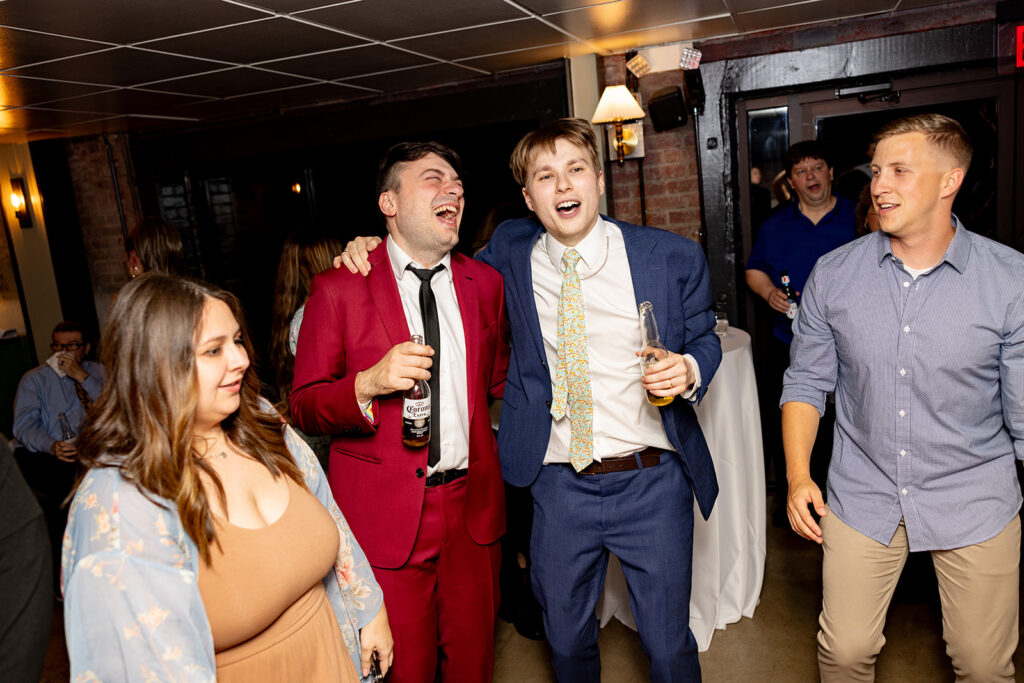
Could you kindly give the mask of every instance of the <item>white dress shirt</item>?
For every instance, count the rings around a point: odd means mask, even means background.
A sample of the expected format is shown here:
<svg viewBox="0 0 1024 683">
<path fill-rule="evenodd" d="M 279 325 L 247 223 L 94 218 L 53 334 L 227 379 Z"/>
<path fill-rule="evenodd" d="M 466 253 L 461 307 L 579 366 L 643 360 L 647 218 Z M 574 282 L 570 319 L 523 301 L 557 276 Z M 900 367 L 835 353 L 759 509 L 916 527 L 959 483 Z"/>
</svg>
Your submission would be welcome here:
<svg viewBox="0 0 1024 683">
<path fill-rule="evenodd" d="M 438 471 L 467 468 L 469 459 L 469 424 L 465 334 L 458 302 L 454 288 L 450 254 L 446 254 L 439 263 L 446 268 L 433 276 L 431 284 L 437 307 L 441 340 L 441 365 L 438 386 L 440 393 L 440 416 L 432 415 L 433 425 L 439 426 L 441 436 L 440 459 L 437 465 L 429 468 L 428 475 Z M 406 320 L 411 334 L 425 335 L 419 299 L 420 279 L 405 268 L 410 264 L 418 268 L 429 268 L 414 261 L 389 237 L 385 242 L 389 259 L 397 282 Z"/>
<path fill-rule="evenodd" d="M 661 421 L 658 408 L 649 403 L 641 381 L 643 370 L 636 352 L 642 348 L 642 332 L 623 235 L 617 226 L 600 218 L 596 226 L 575 248 L 582 257 L 576 269 L 581 281 L 593 401 L 594 460 L 621 456 L 650 447 L 672 450 Z M 542 336 L 553 389 L 557 364 L 557 319 L 563 267 L 560 260 L 566 248 L 544 231 L 531 252 L 533 288 Z M 571 429 L 569 417 L 553 421 L 544 463 L 568 463 Z M 689 360 L 692 369 L 699 372 L 691 356 Z M 699 387 L 699 375 L 693 389 Z"/>
</svg>

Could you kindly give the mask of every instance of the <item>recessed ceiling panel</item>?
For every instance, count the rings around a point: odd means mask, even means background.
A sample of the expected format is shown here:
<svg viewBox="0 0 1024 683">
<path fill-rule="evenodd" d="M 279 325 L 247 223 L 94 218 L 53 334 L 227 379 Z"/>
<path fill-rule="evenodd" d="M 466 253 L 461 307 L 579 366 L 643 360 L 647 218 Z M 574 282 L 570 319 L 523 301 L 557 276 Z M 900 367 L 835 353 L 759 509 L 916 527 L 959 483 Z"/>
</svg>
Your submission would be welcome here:
<svg viewBox="0 0 1024 683">
<path fill-rule="evenodd" d="M 528 19 L 494 25 L 444 33 L 409 40 L 397 41 L 396 45 L 445 59 L 456 60 L 519 49 L 539 47 L 573 40 L 561 32 L 533 19 Z"/>
<path fill-rule="evenodd" d="M 299 108 L 324 103 L 339 102 L 360 97 L 365 97 L 374 93 L 339 84 L 321 83 L 313 83 L 309 85 L 215 101 L 198 102 L 180 107 L 171 113 L 175 115 L 195 117 L 205 120 L 263 114 L 277 110 Z"/>
<path fill-rule="evenodd" d="M 238 4 L 204 0 L 7 0 L 0 3 L 0 24 L 67 36 L 125 44 L 137 41 L 180 34 L 201 29 L 237 23 L 263 17 L 267 13 L 243 7 Z"/>
<path fill-rule="evenodd" d="M 133 85 L 222 68 L 223 64 L 167 55 L 134 48 L 116 48 L 101 52 L 10 70 L 10 74 L 117 86 Z"/>
<path fill-rule="evenodd" d="M 46 108 L 63 111 L 91 112 L 95 115 L 126 114 L 178 116 L 172 110 L 202 98 L 194 96 L 167 94 L 125 89 L 119 89 L 63 100 L 45 105 Z"/>
<path fill-rule="evenodd" d="M 291 86 L 305 85 L 308 80 L 286 75 L 245 67 L 237 67 L 215 72 L 154 83 L 145 87 L 149 90 L 222 98 L 283 88 Z"/>
<path fill-rule="evenodd" d="M 372 2 L 372 0 L 262 0 L 252 0 L 249 4 L 281 13 L 298 13 L 306 10 L 331 6 L 364 2 Z"/>
<path fill-rule="evenodd" d="M 743 32 L 750 32 L 788 26 L 806 24 L 891 11 L 895 0 L 849 0 L 841 3 L 821 0 L 765 10 L 736 14 L 736 20 Z"/>
<path fill-rule="evenodd" d="M 244 64 L 353 46 L 365 42 L 337 32 L 319 28 L 285 18 L 275 18 L 147 43 L 144 47 L 173 53 Z"/>
<path fill-rule="evenodd" d="M 690 0 L 682 4 L 678 0 L 621 0 L 621 1 L 553 15 L 544 18 L 582 39 L 588 39 L 652 27 L 678 23 L 682 21 L 694 20 L 725 13 L 720 0 Z"/>
<path fill-rule="evenodd" d="M 72 39 L 4 27 L 0 27 L 0 71 L 34 63 L 110 47 L 102 43 Z"/>
<path fill-rule="evenodd" d="M 722 18 L 688 22 L 611 35 L 593 39 L 589 42 L 599 48 L 613 52 L 654 45 L 683 41 L 691 41 L 729 36 L 740 32 L 730 16 Z"/>
<path fill-rule="evenodd" d="M 591 6 L 604 5 L 614 5 L 622 2 L 625 0 L 522 0 L 519 4 L 540 15 L 545 15 L 557 12 L 569 11 Z"/>
<path fill-rule="evenodd" d="M 433 0 L 427 1 L 391 0 L 366 0 L 362 2 L 345 4 L 325 9 L 301 13 L 301 17 L 364 36 L 384 41 L 474 26 L 524 17 L 523 13 L 501 0 Z"/>
<path fill-rule="evenodd" d="M 7 106 L 22 106 L 42 103 L 79 96 L 104 90 L 104 86 L 96 86 L 47 80 L 26 78 L 5 75 L 0 77 L 0 105 Z"/>
<path fill-rule="evenodd" d="M 493 72 L 505 71 L 539 64 L 588 52 L 590 50 L 577 43 L 567 43 L 520 51 L 516 51 L 469 59 L 458 62 Z"/>
<path fill-rule="evenodd" d="M 12 129 L 51 128 L 77 124 L 98 118 L 95 113 L 84 113 L 21 108 L 15 109 L 0 110 L 0 132 L 5 132 Z"/>
<path fill-rule="evenodd" d="M 287 73 L 327 80 L 332 80 L 429 63 L 433 60 L 383 45 L 371 45 L 364 47 L 359 47 L 310 56 L 270 62 L 260 65 L 265 68 Z"/>
<path fill-rule="evenodd" d="M 391 72 L 351 79 L 346 79 L 345 83 L 369 87 L 385 92 L 395 92 L 435 86 L 479 77 L 481 74 L 477 71 L 445 63 L 436 63 L 397 72 Z"/>
</svg>

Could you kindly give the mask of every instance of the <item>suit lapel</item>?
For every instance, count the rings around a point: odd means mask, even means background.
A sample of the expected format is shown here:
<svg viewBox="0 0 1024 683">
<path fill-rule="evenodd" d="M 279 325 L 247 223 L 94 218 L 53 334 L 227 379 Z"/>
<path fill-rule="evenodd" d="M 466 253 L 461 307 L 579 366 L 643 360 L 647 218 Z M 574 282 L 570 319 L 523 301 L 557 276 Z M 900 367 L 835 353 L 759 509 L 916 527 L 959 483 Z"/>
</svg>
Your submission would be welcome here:
<svg viewBox="0 0 1024 683">
<path fill-rule="evenodd" d="M 386 244 L 369 254 L 369 261 L 372 267 L 366 281 L 370 297 L 382 322 L 392 346 L 410 339 L 410 333 L 390 260 L 387 255 Z"/>
<path fill-rule="evenodd" d="M 476 393 L 478 386 L 476 379 L 479 373 L 481 320 L 479 308 L 480 304 L 478 293 L 472 278 L 465 273 L 464 256 L 452 253 L 451 262 L 453 282 L 462 321 L 465 341 L 469 415 L 469 423 L 472 424 L 476 402 Z"/>
<path fill-rule="evenodd" d="M 509 247 L 510 259 L 509 275 L 512 280 L 512 289 L 519 302 L 520 308 L 524 313 L 525 321 L 539 357 L 542 361 L 546 360 L 533 288 L 531 256 L 533 248 L 543 228 L 538 224 L 536 230 L 523 235 L 510 243 Z"/>
<path fill-rule="evenodd" d="M 634 226 L 613 221 L 622 231 L 637 305 L 644 301 L 650 301 L 656 318 L 659 322 L 659 331 L 663 337 L 662 341 L 669 345 L 664 338 L 668 331 L 669 314 L 668 305 L 668 279 L 664 259 L 656 255 L 657 243 L 643 230 L 638 230 Z"/>
</svg>

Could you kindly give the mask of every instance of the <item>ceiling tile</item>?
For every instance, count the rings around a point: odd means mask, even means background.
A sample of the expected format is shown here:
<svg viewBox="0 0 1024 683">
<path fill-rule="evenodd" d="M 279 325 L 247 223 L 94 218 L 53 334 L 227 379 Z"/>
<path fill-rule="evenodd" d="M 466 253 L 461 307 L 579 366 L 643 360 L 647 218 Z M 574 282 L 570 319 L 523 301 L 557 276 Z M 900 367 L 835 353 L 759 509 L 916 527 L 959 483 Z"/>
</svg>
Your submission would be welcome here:
<svg viewBox="0 0 1024 683">
<path fill-rule="evenodd" d="M 38 79 L 22 78 L 6 75 L 0 77 L 0 105 L 9 106 L 22 106 L 42 103 L 79 96 L 89 93 L 105 90 L 104 86 L 97 86 Z"/>
<path fill-rule="evenodd" d="M 55 111 L 40 109 L 21 108 L 0 111 L 0 131 L 6 131 L 13 129 L 52 128 L 77 124 L 98 118 L 95 113 L 84 113 L 61 111 Z"/>
<path fill-rule="evenodd" d="M 600 5 L 578 10 L 551 15 L 545 18 L 582 39 L 619 34 L 649 27 L 665 25 L 717 15 L 728 14 L 720 0 L 692 0 L 682 3 L 677 0 L 623 0 L 619 2 Z"/>
<path fill-rule="evenodd" d="M 524 14 L 502 0 L 433 0 L 426 2 L 403 0 L 373 0 L 346 4 L 334 7 L 302 13 L 301 17 L 378 40 L 385 41 L 496 22 L 522 18 Z"/>
<path fill-rule="evenodd" d="M 124 43 L 174 35 L 196 30 L 246 21 L 263 17 L 266 13 L 225 2 L 212 2 L 208 0 L 175 0 L 171 2 L 160 0 L 8 0 L 0 3 L 0 24 L 74 37 L 118 43 Z"/>
<path fill-rule="evenodd" d="M 343 34 L 284 18 L 275 18 L 147 43 L 143 47 L 184 55 L 201 57 L 244 64 L 353 46 L 365 42 Z"/>
<path fill-rule="evenodd" d="M 92 54 L 11 70 L 11 74 L 96 84 L 120 86 L 133 85 L 222 68 L 218 63 L 162 54 L 134 48 L 117 48 Z"/>
<path fill-rule="evenodd" d="M 895 0 L 847 0 L 843 2 L 833 2 L 829 0 L 820 0 L 759 11 L 745 12 L 736 14 L 736 21 L 743 32 L 751 32 L 788 26 L 805 24 L 891 11 Z"/>
<path fill-rule="evenodd" d="M 539 47 L 572 41 L 570 37 L 536 20 L 526 19 L 489 26 L 454 31 L 395 42 L 394 44 L 433 56 L 451 60 L 480 56 L 517 49 Z"/>
<path fill-rule="evenodd" d="M 958 0 L 901 0 L 898 4 L 898 10 L 904 10 L 925 7 L 948 7 L 952 5 L 958 4 Z"/>
<path fill-rule="evenodd" d="M 421 88 L 456 82 L 479 77 L 480 72 L 444 63 L 436 63 L 397 72 L 385 73 L 344 80 L 345 83 L 370 87 L 385 92 L 394 92 Z"/>
<path fill-rule="evenodd" d="M 383 45 L 369 45 L 367 46 L 341 50 L 322 54 L 263 63 L 263 67 L 277 71 L 327 80 L 332 80 L 429 63 L 431 60 Z"/>
<path fill-rule="evenodd" d="M 794 0 L 731 0 L 731 5 L 733 13 L 739 13 L 769 9 L 789 5 L 795 5 Z"/>
<path fill-rule="evenodd" d="M 179 116 L 173 110 L 202 98 L 193 96 L 159 93 L 138 90 L 118 89 L 54 102 L 46 105 L 47 109 L 66 111 L 89 112 L 95 114 L 127 114 Z"/>
<path fill-rule="evenodd" d="M 551 13 L 575 10 L 580 8 L 601 5 L 615 5 L 625 0 L 521 0 L 520 4 L 532 11 L 541 15 L 546 15 Z"/>
<path fill-rule="evenodd" d="M 110 47 L 102 43 L 66 38 L 4 27 L 0 27 L 0 69 L 4 70 L 34 63 L 102 49 Z"/>
<path fill-rule="evenodd" d="M 147 90 L 222 98 L 307 84 L 308 80 L 258 69 L 239 67 L 199 75 L 163 81 L 146 86 Z"/>
<path fill-rule="evenodd" d="M 739 30 L 731 17 L 687 22 L 610 35 L 589 40 L 591 44 L 601 49 L 615 52 L 647 46 L 683 41 L 689 41 L 721 37 L 737 34 Z"/>
<path fill-rule="evenodd" d="M 590 52 L 590 49 L 579 43 L 565 43 L 526 50 L 509 52 L 462 60 L 458 63 L 472 66 L 492 72 L 497 72 L 529 66 Z"/>
<path fill-rule="evenodd" d="M 177 115 L 195 117 L 205 120 L 246 115 L 256 115 L 280 109 L 287 109 L 365 97 L 373 93 L 340 84 L 322 83 L 312 83 L 310 85 L 222 100 L 198 102 L 183 106 L 173 112 Z"/>
<path fill-rule="evenodd" d="M 311 9 L 347 4 L 364 2 L 362 0 L 253 0 L 248 3 L 249 4 L 281 13 L 296 13 Z"/>
</svg>

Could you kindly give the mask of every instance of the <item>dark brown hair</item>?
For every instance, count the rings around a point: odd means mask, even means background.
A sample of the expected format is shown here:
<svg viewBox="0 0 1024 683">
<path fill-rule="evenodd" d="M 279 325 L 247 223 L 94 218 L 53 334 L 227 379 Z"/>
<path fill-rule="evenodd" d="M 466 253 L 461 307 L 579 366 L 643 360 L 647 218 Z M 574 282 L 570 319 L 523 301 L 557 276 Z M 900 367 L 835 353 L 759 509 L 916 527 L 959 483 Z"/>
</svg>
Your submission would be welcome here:
<svg viewBox="0 0 1024 683">
<path fill-rule="evenodd" d="M 923 133 L 928 142 L 950 155 L 965 172 L 969 169 L 973 153 L 973 148 L 968 135 L 962 126 L 955 120 L 939 114 L 932 113 L 906 117 L 889 123 L 882 127 L 874 139 L 875 144 L 889 137 L 912 133 Z"/>
<path fill-rule="evenodd" d="M 343 248 L 338 238 L 310 231 L 296 231 L 289 235 L 283 246 L 276 279 L 270 346 L 270 359 L 274 368 L 280 399 L 278 408 L 287 414 L 287 399 L 293 379 L 294 359 L 288 343 L 291 320 L 298 308 L 307 300 L 313 276 L 332 267 L 334 257 L 342 253 Z"/>
<path fill-rule="evenodd" d="M 792 168 L 806 159 L 820 159 L 825 163 L 826 167 L 831 168 L 832 166 L 824 146 L 815 140 L 805 140 L 794 144 L 788 150 L 784 159 L 784 170 L 787 178 L 792 178 Z"/>
<path fill-rule="evenodd" d="M 564 139 L 588 153 L 596 173 L 600 173 L 601 169 L 598 164 L 599 155 L 596 135 L 590 123 L 583 118 L 562 118 L 529 133 L 518 142 L 511 155 L 510 166 L 516 183 L 523 187 L 527 187 L 529 168 L 538 149 L 543 149 L 554 153 L 557 139 Z"/>
<path fill-rule="evenodd" d="M 401 163 L 415 161 L 431 154 L 435 154 L 449 164 L 453 169 L 458 177 L 462 177 L 461 160 L 455 151 L 440 143 L 432 141 L 424 142 L 404 142 L 392 146 L 380 163 L 377 178 L 377 192 L 378 196 L 385 191 L 397 189 L 400 167 Z"/>
<path fill-rule="evenodd" d="M 125 242 L 125 253 L 134 251 L 145 271 L 149 272 L 153 271 L 177 275 L 183 271 L 184 253 L 181 237 L 177 230 L 159 218 L 146 216 L 138 225 Z"/>
<path fill-rule="evenodd" d="M 124 286 L 112 310 L 103 335 L 102 359 L 106 373 L 105 386 L 84 423 L 77 442 L 79 458 L 85 467 L 114 467 L 142 492 L 174 501 L 183 526 L 205 560 L 210 560 L 210 544 L 216 540 L 207 494 L 200 477 L 201 472 L 213 483 L 221 502 L 225 503 L 223 486 L 215 472 L 204 461 L 193 432 L 197 402 L 197 386 L 195 348 L 206 303 L 212 299 L 226 303 L 242 329 L 244 348 L 252 359 L 252 351 L 238 300 L 231 294 L 196 280 L 156 273 L 146 273 Z M 259 380 L 251 368 L 243 377 L 240 409 L 221 423 L 228 441 L 265 467 L 276 477 L 283 473 L 305 487 L 302 475 L 284 444 L 283 423 L 278 416 L 263 412 L 259 404 Z"/>
</svg>

